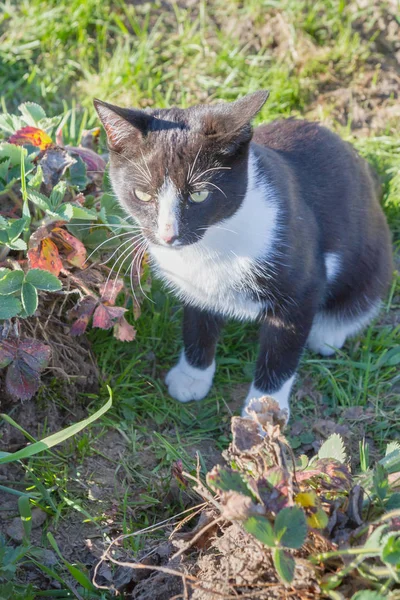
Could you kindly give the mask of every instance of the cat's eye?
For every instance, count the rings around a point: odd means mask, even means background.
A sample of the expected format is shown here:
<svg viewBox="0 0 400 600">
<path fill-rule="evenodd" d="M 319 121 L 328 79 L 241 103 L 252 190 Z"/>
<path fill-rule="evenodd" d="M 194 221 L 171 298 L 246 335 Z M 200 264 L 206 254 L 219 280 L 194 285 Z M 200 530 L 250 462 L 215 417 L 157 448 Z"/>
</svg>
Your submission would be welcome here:
<svg viewBox="0 0 400 600">
<path fill-rule="evenodd" d="M 153 197 L 149 194 L 145 192 L 135 189 L 134 192 L 136 196 L 140 201 L 145 202 L 149 202 L 152 198 Z"/>
<path fill-rule="evenodd" d="M 209 191 L 205 190 L 202 191 L 194 192 L 190 194 L 190 198 L 192 202 L 197 203 L 201 203 L 205 201 L 209 195 Z"/>
</svg>

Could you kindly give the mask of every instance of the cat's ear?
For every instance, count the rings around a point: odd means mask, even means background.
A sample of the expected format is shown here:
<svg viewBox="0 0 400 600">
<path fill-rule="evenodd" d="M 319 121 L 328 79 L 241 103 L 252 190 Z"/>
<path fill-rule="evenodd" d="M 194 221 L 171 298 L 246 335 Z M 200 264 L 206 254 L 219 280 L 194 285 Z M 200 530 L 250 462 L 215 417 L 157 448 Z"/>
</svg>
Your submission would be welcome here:
<svg viewBox="0 0 400 600">
<path fill-rule="evenodd" d="M 146 135 L 149 129 L 152 119 L 152 117 L 142 110 L 128 109 L 109 104 L 105 102 L 95 99 L 94 104 L 96 110 L 105 129 L 110 150 L 119 151 L 123 150 L 127 145 L 136 145 L 140 143 Z"/>
<path fill-rule="evenodd" d="M 207 138 L 223 142 L 229 143 L 232 149 L 250 140 L 252 135 L 251 121 L 261 109 L 266 101 L 269 95 L 268 91 L 262 90 L 249 94 L 233 102 L 220 104 L 208 107 L 203 122 L 203 133 Z"/>
</svg>

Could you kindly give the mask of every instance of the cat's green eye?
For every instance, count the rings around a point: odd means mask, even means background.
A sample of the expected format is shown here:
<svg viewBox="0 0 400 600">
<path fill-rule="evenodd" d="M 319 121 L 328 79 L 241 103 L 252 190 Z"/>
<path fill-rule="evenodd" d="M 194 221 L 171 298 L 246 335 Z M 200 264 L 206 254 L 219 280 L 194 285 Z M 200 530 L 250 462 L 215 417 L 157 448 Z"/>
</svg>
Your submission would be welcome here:
<svg viewBox="0 0 400 600">
<path fill-rule="evenodd" d="M 195 203 L 201 203 L 206 200 L 209 195 L 209 191 L 205 190 L 197 192 L 190 193 L 190 197 L 191 201 Z"/>
<path fill-rule="evenodd" d="M 137 198 L 141 201 L 145 202 L 149 202 L 152 198 L 153 197 L 149 194 L 145 192 L 135 189 L 134 192 Z"/>
</svg>

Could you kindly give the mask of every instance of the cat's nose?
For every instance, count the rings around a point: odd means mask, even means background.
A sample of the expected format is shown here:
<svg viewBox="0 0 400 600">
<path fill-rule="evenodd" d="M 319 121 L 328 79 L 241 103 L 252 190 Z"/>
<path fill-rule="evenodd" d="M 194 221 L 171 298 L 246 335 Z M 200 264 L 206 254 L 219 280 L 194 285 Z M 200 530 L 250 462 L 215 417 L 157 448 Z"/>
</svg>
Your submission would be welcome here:
<svg viewBox="0 0 400 600">
<path fill-rule="evenodd" d="M 166 233 L 161 236 L 160 236 L 163 241 L 168 244 L 171 245 L 177 240 L 179 236 L 171 234 Z"/>
</svg>

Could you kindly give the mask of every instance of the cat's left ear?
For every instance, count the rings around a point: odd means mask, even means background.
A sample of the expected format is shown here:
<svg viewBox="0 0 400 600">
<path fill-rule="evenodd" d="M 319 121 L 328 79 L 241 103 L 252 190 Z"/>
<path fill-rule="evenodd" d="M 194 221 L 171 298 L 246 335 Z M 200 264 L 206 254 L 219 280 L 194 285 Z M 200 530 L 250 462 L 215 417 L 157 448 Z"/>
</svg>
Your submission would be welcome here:
<svg viewBox="0 0 400 600">
<path fill-rule="evenodd" d="M 95 108 L 106 131 L 109 149 L 120 152 L 128 145 L 136 145 L 142 141 L 148 131 L 153 118 L 145 112 L 141 110 L 131 109 L 124 108 L 95 99 L 94 104 Z"/>
<path fill-rule="evenodd" d="M 252 135 L 251 121 L 261 109 L 266 101 L 269 95 L 268 91 L 261 90 L 256 92 L 249 94 L 233 102 L 217 104 L 213 106 L 208 107 L 203 123 L 203 132 L 207 138 L 229 143 L 232 142 L 235 147 L 250 140 Z"/>
</svg>

